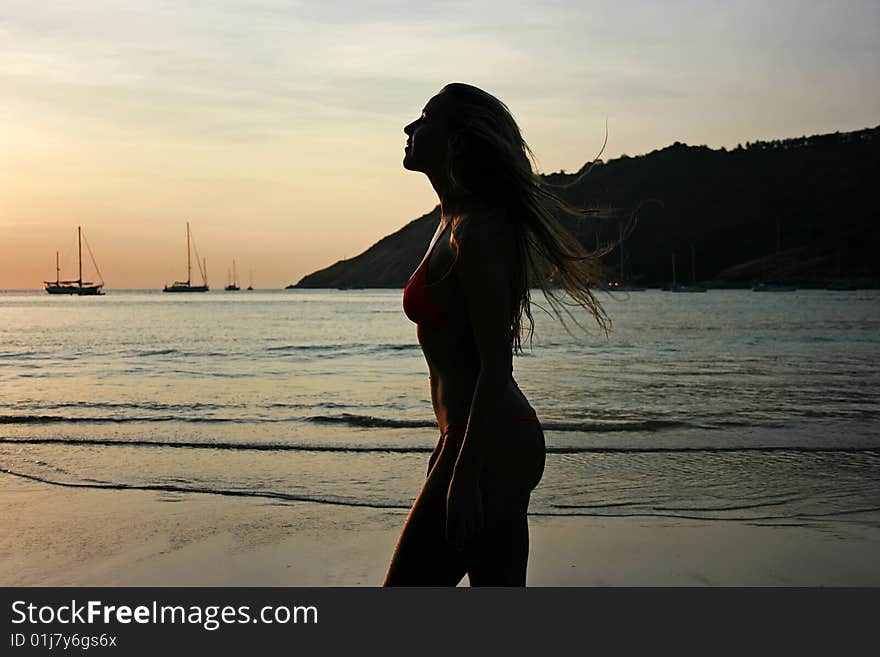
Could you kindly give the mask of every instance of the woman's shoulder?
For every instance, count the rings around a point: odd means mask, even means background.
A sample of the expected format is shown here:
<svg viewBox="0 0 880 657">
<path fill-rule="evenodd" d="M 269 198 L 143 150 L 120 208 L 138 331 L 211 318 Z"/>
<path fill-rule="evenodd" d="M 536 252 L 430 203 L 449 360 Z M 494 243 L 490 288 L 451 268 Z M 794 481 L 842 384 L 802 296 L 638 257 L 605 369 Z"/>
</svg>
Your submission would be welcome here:
<svg viewBox="0 0 880 657">
<path fill-rule="evenodd" d="M 454 267 L 459 278 L 469 279 L 475 276 L 485 277 L 490 270 L 494 275 L 509 270 L 516 255 L 515 241 L 513 228 L 503 210 L 475 210 L 463 216 L 454 231 L 455 249 L 457 253 Z"/>
<path fill-rule="evenodd" d="M 460 215 L 454 224 L 453 229 L 455 239 L 463 249 L 469 241 L 472 247 L 477 248 L 494 245 L 497 247 L 504 243 L 505 239 L 513 235 L 507 213 L 503 208 L 487 207 L 476 207 Z"/>
</svg>

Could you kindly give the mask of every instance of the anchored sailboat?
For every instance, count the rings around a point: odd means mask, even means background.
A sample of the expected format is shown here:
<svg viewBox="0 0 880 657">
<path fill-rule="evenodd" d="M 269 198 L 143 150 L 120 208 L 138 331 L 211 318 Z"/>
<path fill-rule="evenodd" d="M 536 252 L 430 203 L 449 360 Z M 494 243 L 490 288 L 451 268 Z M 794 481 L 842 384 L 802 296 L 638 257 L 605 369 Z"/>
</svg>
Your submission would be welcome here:
<svg viewBox="0 0 880 657">
<path fill-rule="evenodd" d="M 707 288 L 696 284 L 695 267 L 695 258 L 693 245 L 691 245 L 691 257 L 692 279 L 692 285 L 686 285 L 678 284 L 676 278 L 676 269 L 675 252 L 672 253 L 672 272 L 673 282 L 668 291 L 682 293 L 692 293 L 707 292 Z"/>
<path fill-rule="evenodd" d="M 236 264 L 234 259 L 233 262 L 231 277 L 229 279 L 229 284 L 225 288 L 226 291 L 239 291 L 240 287 L 238 286 Z"/>
<path fill-rule="evenodd" d="M 252 291 L 254 289 L 253 286 L 253 281 L 252 270 L 250 270 L 249 273 L 249 285 L 247 288 L 248 291 Z"/>
<path fill-rule="evenodd" d="M 83 280 L 82 271 L 82 244 L 83 238 L 80 225 L 77 230 L 78 254 L 78 280 L 60 280 L 60 262 L 59 253 L 56 251 L 56 281 L 44 281 L 46 291 L 50 294 L 61 294 L 87 296 L 103 295 L 104 282 L 87 241 L 86 244 L 91 260 L 101 282 L 95 283 Z"/>
<path fill-rule="evenodd" d="M 624 270 L 624 237 L 623 224 L 619 225 L 619 241 L 620 271 L 618 280 L 610 282 L 608 286 L 610 290 L 631 292 L 640 291 L 646 291 L 646 288 L 636 285 L 625 283 Z M 598 239 L 597 241 L 597 251 L 598 249 Z"/>
<path fill-rule="evenodd" d="M 797 290 L 796 286 L 791 285 L 781 281 L 767 280 L 762 274 L 762 279 L 753 281 L 751 289 L 756 292 L 792 292 Z M 774 266 L 778 268 L 781 249 L 781 223 L 778 216 L 776 219 L 776 248 L 774 262 Z M 762 263 L 762 271 L 765 266 Z"/>
<path fill-rule="evenodd" d="M 187 277 L 186 281 L 175 281 L 171 286 L 166 285 L 163 289 L 164 292 L 207 292 L 209 289 L 207 282 L 206 269 L 206 262 L 200 262 L 198 258 L 198 254 L 196 249 L 196 259 L 202 278 L 202 285 L 191 285 L 191 251 L 195 250 L 195 246 L 193 243 L 191 249 L 191 236 L 189 222 L 187 222 Z"/>
</svg>

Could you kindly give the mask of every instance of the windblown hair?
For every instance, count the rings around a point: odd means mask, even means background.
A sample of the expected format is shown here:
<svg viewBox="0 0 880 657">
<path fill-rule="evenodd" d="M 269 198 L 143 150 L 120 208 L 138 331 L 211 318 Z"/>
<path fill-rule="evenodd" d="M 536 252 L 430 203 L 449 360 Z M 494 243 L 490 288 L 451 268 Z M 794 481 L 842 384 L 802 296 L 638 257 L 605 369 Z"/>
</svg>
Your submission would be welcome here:
<svg viewBox="0 0 880 657">
<path fill-rule="evenodd" d="M 530 286 L 540 286 L 553 313 L 567 329 L 564 315 L 578 324 L 568 307 L 578 306 L 587 310 L 607 335 L 612 322 L 590 288 L 606 286 L 607 276 L 599 258 L 614 248 L 614 243 L 590 254 L 557 218 L 564 215 L 579 218 L 599 215 L 597 211 L 576 208 L 564 200 L 539 178 L 533 167 L 534 157 L 508 107 L 492 95 L 476 87 L 462 83 L 449 83 L 439 93 L 453 96 L 455 109 L 450 114 L 450 126 L 448 175 L 457 196 L 504 209 L 514 233 L 517 253 L 512 279 L 512 310 L 510 327 L 513 353 L 522 352 L 523 337 L 531 339 L 534 332 Z M 570 186 L 588 171 L 588 166 L 580 175 Z"/>
</svg>

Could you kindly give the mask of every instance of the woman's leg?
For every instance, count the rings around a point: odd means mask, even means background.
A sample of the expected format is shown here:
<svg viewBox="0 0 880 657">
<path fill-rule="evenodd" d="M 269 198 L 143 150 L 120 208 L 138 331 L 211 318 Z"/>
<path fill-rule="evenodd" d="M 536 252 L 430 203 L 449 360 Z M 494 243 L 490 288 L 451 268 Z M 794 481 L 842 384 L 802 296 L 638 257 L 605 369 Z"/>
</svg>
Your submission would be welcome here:
<svg viewBox="0 0 880 657">
<path fill-rule="evenodd" d="M 475 537 L 469 553 L 467 572 L 471 586 L 525 586 L 529 546 L 527 515 L 530 494 L 542 477 L 545 461 L 545 441 L 539 422 L 510 422 L 504 438 L 489 455 L 480 482 L 483 499 L 485 526 Z"/>
<path fill-rule="evenodd" d="M 516 502 L 510 499 L 504 509 L 484 510 L 485 526 L 475 539 L 469 553 L 468 579 L 471 586 L 525 586 L 529 547 L 529 538 L 527 520 L 527 512 L 529 497 L 528 494 Z"/>
<path fill-rule="evenodd" d="M 449 483 L 461 443 L 460 432 L 447 432 L 441 438 L 429 462 L 428 475 L 409 513 L 393 553 L 383 586 L 456 586 L 465 575 L 466 567 L 464 554 L 446 541 L 445 532 L 446 502 Z"/>
</svg>

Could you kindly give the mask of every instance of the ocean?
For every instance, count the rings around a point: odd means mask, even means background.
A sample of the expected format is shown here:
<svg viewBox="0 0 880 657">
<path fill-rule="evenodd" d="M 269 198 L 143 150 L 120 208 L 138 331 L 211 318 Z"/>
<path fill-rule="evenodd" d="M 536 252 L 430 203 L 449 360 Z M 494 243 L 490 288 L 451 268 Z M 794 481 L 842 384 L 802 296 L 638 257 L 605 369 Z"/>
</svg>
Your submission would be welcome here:
<svg viewBox="0 0 880 657">
<path fill-rule="evenodd" d="M 169 505 L 192 494 L 248 496 L 282 504 L 324 503 L 392 509 L 411 506 L 438 435 L 429 400 L 427 370 L 412 325 L 402 313 L 400 290 L 287 290 L 183 295 L 111 290 L 101 298 L 54 297 L 41 292 L 0 292 L 0 486 L 27 480 L 50 486 L 151 490 Z M 526 354 L 514 359 L 514 375 L 544 424 L 548 456 L 543 480 L 533 494 L 530 512 L 537 515 L 691 518 L 771 525 L 809 525 L 841 535 L 856 524 L 880 525 L 880 291 L 762 293 L 713 290 L 701 295 L 653 291 L 599 295 L 614 323 L 608 338 L 583 314 L 572 333 L 538 310 L 535 337 Z"/>
</svg>

